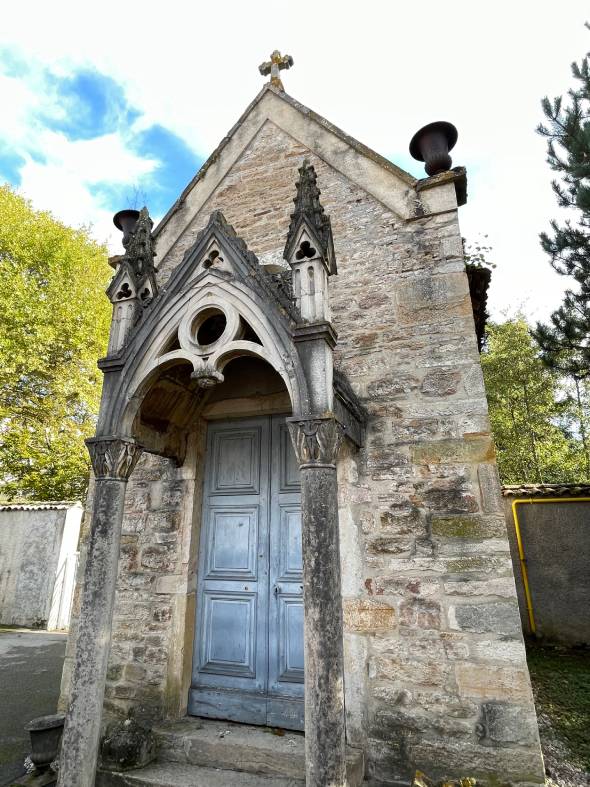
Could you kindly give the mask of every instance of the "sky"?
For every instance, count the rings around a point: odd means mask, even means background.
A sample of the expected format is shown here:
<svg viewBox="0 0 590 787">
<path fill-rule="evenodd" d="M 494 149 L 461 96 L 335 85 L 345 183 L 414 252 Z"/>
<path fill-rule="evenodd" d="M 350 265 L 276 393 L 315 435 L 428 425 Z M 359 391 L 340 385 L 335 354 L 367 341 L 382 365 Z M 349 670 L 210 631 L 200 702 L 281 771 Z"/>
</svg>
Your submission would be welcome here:
<svg viewBox="0 0 590 787">
<path fill-rule="evenodd" d="M 276 48 L 294 57 L 294 68 L 282 74 L 286 92 L 416 177 L 424 177 L 423 165 L 409 157 L 408 144 L 416 129 L 433 120 L 450 120 L 460 132 L 452 163 L 467 167 L 469 200 L 460 211 L 461 232 L 472 243 L 485 242 L 495 267 L 490 294 L 490 312 L 496 320 L 523 310 L 530 320 L 544 319 L 559 306 L 567 281 L 553 272 L 537 238 L 553 218 L 563 218 L 552 191 L 545 142 L 534 130 L 542 119 L 541 97 L 564 94 L 573 84 L 569 65 L 590 50 L 590 32 L 584 28 L 590 9 L 582 0 L 506 2 L 364 0 L 361 4 L 342 0 L 220 0 L 210 3 L 170 0 L 164 3 L 77 2 L 54 0 L 50 3 L 12 3 L 3 8 L 0 35 L 0 176 L 41 209 L 74 226 L 91 226 L 92 235 L 120 252 L 120 234 L 113 228 L 111 215 L 122 208 L 148 206 L 153 217 L 160 218 L 262 87 L 258 66 Z"/>
</svg>

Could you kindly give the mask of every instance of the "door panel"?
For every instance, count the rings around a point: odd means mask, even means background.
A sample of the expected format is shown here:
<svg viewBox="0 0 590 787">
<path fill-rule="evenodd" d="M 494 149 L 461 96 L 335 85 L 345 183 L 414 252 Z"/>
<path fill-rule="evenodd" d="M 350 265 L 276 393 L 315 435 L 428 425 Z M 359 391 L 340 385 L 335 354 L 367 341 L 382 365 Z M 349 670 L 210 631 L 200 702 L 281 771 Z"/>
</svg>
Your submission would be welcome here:
<svg viewBox="0 0 590 787">
<path fill-rule="evenodd" d="M 207 555 L 204 579 L 246 579 L 255 580 L 257 576 L 258 514 L 258 507 L 229 507 L 211 506 L 209 510 L 209 528 L 207 544 Z"/>
<path fill-rule="evenodd" d="M 272 422 L 272 466 L 280 469 L 271 475 L 270 568 L 271 597 L 269 611 L 269 694 L 273 701 L 269 703 L 269 723 L 293 729 L 303 729 L 304 709 L 303 700 L 304 682 L 303 657 L 303 618 L 301 518 L 299 472 L 285 419 L 277 419 Z"/>
<path fill-rule="evenodd" d="M 268 457 L 262 455 L 260 442 L 261 442 L 262 425 L 248 430 L 231 428 L 223 432 L 215 431 L 215 437 L 213 443 L 214 469 L 210 494 L 258 494 L 260 490 L 260 480 L 261 462 Z M 264 431 L 266 436 L 268 432 L 268 426 Z"/>
<path fill-rule="evenodd" d="M 190 714 L 303 730 L 303 622 L 301 525 L 299 473 L 284 416 L 211 424 L 208 431 L 207 453 L 197 595 L 197 618 L 192 685 L 189 700 Z"/>
<path fill-rule="evenodd" d="M 202 602 L 204 622 L 201 643 L 202 649 L 200 670 L 214 673 L 240 675 L 250 677 L 255 677 L 255 650 L 256 598 L 254 594 L 209 591 L 205 591 Z"/>
</svg>

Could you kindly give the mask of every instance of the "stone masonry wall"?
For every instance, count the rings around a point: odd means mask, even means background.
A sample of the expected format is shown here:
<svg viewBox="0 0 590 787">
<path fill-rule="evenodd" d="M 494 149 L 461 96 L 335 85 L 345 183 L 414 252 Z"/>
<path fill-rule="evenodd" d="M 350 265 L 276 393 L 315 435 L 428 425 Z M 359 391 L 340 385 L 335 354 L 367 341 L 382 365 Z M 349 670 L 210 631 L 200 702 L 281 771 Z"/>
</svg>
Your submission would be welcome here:
<svg viewBox="0 0 590 787">
<path fill-rule="evenodd" d="M 348 727 L 352 741 L 366 742 L 372 783 L 385 784 L 409 777 L 414 767 L 436 775 L 494 776 L 517 782 L 544 781 L 540 753 L 494 455 L 456 213 L 450 212 L 405 222 L 268 122 L 162 263 L 163 278 L 178 264 L 212 211 L 219 208 L 263 263 L 280 259 L 287 232 L 298 166 L 307 155 L 316 169 L 324 207 L 332 220 L 339 274 L 329 282 L 334 324 L 339 336 L 335 364 L 344 371 L 370 415 L 366 445 L 360 453 L 341 462 L 340 479 L 344 609 L 346 634 Z"/>
<path fill-rule="evenodd" d="M 492 781 L 542 782 L 544 778 L 487 412 L 456 213 L 452 211 L 406 222 L 271 124 L 267 123 L 159 266 L 161 280 L 165 282 L 215 208 L 220 210 L 263 262 L 281 260 L 299 165 L 306 154 L 316 168 L 323 206 L 331 217 L 339 272 L 330 282 L 333 322 L 338 333 L 336 360 L 369 413 L 366 445 L 356 454 L 348 446 L 339 467 L 348 739 L 366 747 L 370 784 L 386 786 L 408 778 L 416 767 L 436 777 L 478 776 Z M 177 471 L 165 460 L 143 458 L 129 483 L 107 701 L 108 710 L 122 712 L 132 707 L 144 714 L 165 713 L 171 675 L 171 639 L 182 637 L 174 593 L 187 593 L 187 514 L 181 515 L 183 487 Z"/>
</svg>

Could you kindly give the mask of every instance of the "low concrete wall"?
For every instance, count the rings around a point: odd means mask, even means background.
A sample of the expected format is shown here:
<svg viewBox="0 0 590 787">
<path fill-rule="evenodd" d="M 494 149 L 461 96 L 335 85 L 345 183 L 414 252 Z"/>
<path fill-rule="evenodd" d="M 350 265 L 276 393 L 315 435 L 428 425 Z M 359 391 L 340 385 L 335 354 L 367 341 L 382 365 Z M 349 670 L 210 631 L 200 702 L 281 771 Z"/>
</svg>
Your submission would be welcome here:
<svg viewBox="0 0 590 787">
<path fill-rule="evenodd" d="M 505 509 L 523 628 L 526 633 L 550 640 L 572 644 L 590 644 L 590 500 L 566 497 L 567 491 L 561 499 L 539 495 L 536 486 L 531 495 L 513 494 L 505 492 Z M 517 527 L 519 531 L 528 581 L 529 601 L 525 589 L 525 579 L 518 546 Z M 516 523 L 513 509 L 516 509 Z"/>
<path fill-rule="evenodd" d="M 34 628 L 68 629 L 76 569 L 77 549 L 82 511 L 80 503 L 0 504 L 0 624 Z"/>
</svg>

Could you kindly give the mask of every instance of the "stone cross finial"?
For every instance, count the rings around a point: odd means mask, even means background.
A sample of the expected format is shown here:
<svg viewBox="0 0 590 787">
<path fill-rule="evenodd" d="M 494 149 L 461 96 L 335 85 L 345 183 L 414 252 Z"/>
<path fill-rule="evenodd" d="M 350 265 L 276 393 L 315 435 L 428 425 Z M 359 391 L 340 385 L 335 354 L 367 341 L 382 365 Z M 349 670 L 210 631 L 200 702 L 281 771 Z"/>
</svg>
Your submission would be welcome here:
<svg viewBox="0 0 590 787">
<path fill-rule="evenodd" d="M 270 55 L 270 61 L 263 62 L 259 67 L 260 73 L 264 76 L 269 74 L 271 75 L 270 84 L 283 91 L 284 91 L 284 87 L 280 78 L 280 71 L 287 69 L 294 65 L 293 57 L 289 55 L 282 56 L 278 50 L 276 50 Z"/>
</svg>

